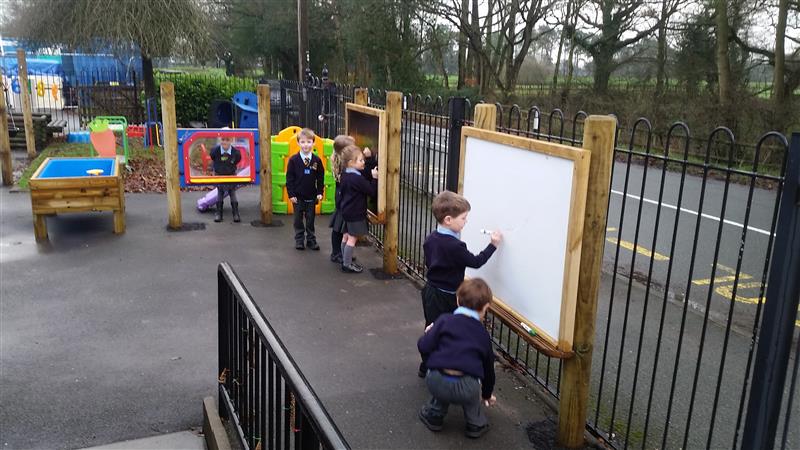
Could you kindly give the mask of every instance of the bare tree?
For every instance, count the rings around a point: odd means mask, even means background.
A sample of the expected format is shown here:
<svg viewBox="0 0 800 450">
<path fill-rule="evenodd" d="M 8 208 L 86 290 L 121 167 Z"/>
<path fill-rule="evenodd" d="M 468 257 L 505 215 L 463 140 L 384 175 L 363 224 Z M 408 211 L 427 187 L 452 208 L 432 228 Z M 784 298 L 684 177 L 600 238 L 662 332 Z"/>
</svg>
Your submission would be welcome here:
<svg viewBox="0 0 800 450">
<path fill-rule="evenodd" d="M 714 0 L 717 44 L 716 56 L 718 79 L 718 93 L 720 106 L 723 111 L 728 111 L 730 105 L 732 89 L 732 79 L 729 52 L 730 38 L 731 34 L 728 19 L 728 0 Z"/>
<path fill-rule="evenodd" d="M 793 0 L 778 0 L 778 2 L 764 5 L 764 10 L 776 13 L 774 48 L 770 49 L 767 41 L 760 45 L 749 42 L 749 39 L 736 33 L 732 34 L 731 39 L 742 48 L 747 51 L 765 57 L 767 61 L 773 68 L 772 103 L 776 121 L 780 124 L 785 124 L 788 119 L 784 117 L 792 94 L 800 85 L 800 35 L 797 18 L 800 13 L 800 2 Z M 788 19 L 790 12 L 794 20 L 793 33 L 788 33 L 789 27 Z M 786 53 L 786 40 L 794 43 L 794 48 L 790 53 Z"/>
<path fill-rule="evenodd" d="M 464 88 L 467 76 L 467 56 L 468 40 L 466 34 L 463 30 L 459 30 L 458 35 L 458 72 L 457 89 L 461 89 Z M 461 0 L 461 14 L 460 23 L 469 23 L 469 15 L 470 11 L 469 9 L 470 1 L 468 0 Z"/>
<path fill-rule="evenodd" d="M 211 46 L 208 32 L 207 14 L 196 0 L 150 0 L 128 1 L 102 0 L 15 0 L 10 5 L 10 31 L 21 38 L 37 44 L 65 46 L 71 49 L 81 49 L 87 51 L 112 49 L 116 51 L 128 53 L 138 49 L 142 58 L 143 74 L 146 96 L 155 96 L 152 57 L 169 56 L 174 48 L 179 47 L 184 51 L 200 55 Z"/>
<path fill-rule="evenodd" d="M 551 88 L 551 94 L 554 94 L 558 83 L 558 77 L 562 56 L 562 51 L 564 46 L 564 42 L 570 29 L 569 26 L 571 22 L 573 0 L 566 0 L 566 12 L 561 22 L 562 30 L 560 34 L 554 67 Z"/>
<path fill-rule="evenodd" d="M 666 72 L 667 52 L 668 48 L 667 41 L 667 33 L 672 15 L 676 13 L 685 4 L 690 0 L 661 0 L 661 4 L 660 19 L 658 29 L 656 67 L 656 84 L 654 96 L 654 101 L 658 103 L 663 94 L 666 81 Z"/>
<path fill-rule="evenodd" d="M 589 0 L 584 8 L 580 9 L 579 16 L 583 29 L 576 31 L 576 42 L 592 57 L 594 65 L 594 91 L 599 94 L 606 94 L 611 74 L 621 65 L 633 59 L 637 54 L 632 54 L 624 59 L 615 59 L 616 55 L 623 49 L 651 35 L 661 22 L 659 18 L 647 0 Z"/>
<path fill-rule="evenodd" d="M 488 0 L 482 17 L 478 11 L 477 0 L 473 1 L 470 24 L 464 20 L 469 16 L 463 12 L 463 2 L 459 0 L 437 0 L 425 6 L 429 11 L 454 25 L 460 33 L 464 33 L 469 44 L 469 52 L 474 54 L 474 60 L 477 64 L 481 88 L 481 92 L 485 92 L 492 86 L 497 87 L 507 98 L 515 88 L 520 69 L 531 45 L 539 36 L 535 31 L 536 25 L 552 7 L 556 0 Z"/>
</svg>

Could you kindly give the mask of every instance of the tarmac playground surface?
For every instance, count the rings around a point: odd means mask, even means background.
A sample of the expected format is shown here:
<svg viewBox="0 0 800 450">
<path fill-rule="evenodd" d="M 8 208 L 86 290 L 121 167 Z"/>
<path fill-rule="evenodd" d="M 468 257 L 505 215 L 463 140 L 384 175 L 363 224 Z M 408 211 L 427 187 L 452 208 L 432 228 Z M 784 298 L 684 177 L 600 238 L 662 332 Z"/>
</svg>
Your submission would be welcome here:
<svg viewBox="0 0 800 450">
<path fill-rule="evenodd" d="M 550 435 L 547 427 L 531 426 L 557 416 L 535 393 L 538 388 L 496 363 L 498 404 L 487 412 L 493 428 L 477 441 L 463 436 L 464 420 L 459 407 L 451 407 L 443 432 L 431 433 L 417 418 L 418 409 L 429 399 L 424 381 L 416 376 L 419 357 L 415 344 L 423 329 L 419 289 L 408 279 L 378 280 L 369 273 L 345 274 L 330 259 L 328 216 L 317 216 L 316 226 L 321 252 L 295 250 L 290 216 L 274 216 L 285 226 L 264 228 L 249 225 L 258 218 L 258 188 L 250 186 L 239 191 L 242 222 L 234 225 L 227 200 L 224 223 L 214 223 L 211 213 L 199 214 L 194 205 L 203 192 L 181 192 L 184 223 L 205 223 L 204 231 L 167 232 L 167 202 L 165 194 L 126 194 L 126 234 L 112 234 L 112 213 L 63 214 L 48 220 L 49 242 L 35 243 L 29 192 L 0 191 L 0 448 L 81 448 L 189 430 L 202 425 L 202 398 L 217 393 L 217 264 L 228 260 L 298 364 L 352 448 L 378 449 L 425 448 L 545 448 Z M 381 255 L 375 248 L 358 246 L 355 255 L 366 268 L 381 267 Z"/>
</svg>

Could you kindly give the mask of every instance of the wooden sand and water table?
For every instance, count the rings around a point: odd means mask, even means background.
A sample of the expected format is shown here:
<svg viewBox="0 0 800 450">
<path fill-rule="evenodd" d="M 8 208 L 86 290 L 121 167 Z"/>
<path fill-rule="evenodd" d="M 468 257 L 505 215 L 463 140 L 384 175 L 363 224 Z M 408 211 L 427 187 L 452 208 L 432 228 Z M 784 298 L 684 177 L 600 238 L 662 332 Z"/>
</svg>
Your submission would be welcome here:
<svg viewBox="0 0 800 450">
<path fill-rule="evenodd" d="M 114 233 L 119 234 L 125 231 L 124 181 L 120 169 L 119 161 L 115 158 L 58 158 L 52 157 L 46 159 L 33 175 L 29 183 L 35 235 L 37 241 L 46 240 L 48 236 L 47 232 L 46 217 L 61 213 L 95 211 L 112 211 L 114 216 Z"/>
</svg>

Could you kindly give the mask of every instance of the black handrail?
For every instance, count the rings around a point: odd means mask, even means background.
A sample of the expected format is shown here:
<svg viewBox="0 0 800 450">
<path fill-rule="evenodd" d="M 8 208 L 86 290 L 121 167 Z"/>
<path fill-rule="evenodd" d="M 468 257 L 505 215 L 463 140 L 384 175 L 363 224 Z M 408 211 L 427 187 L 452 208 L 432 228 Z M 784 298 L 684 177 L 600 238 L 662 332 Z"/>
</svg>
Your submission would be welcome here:
<svg viewBox="0 0 800 450">
<path fill-rule="evenodd" d="M 350 447 L 282 342 L 229 264 L 223 261 L 218 267 L 219 392 L 222 417 L 230 417 L 244 448 L 266 448 L 337 449 L 349 449 Z"/>
</svg>

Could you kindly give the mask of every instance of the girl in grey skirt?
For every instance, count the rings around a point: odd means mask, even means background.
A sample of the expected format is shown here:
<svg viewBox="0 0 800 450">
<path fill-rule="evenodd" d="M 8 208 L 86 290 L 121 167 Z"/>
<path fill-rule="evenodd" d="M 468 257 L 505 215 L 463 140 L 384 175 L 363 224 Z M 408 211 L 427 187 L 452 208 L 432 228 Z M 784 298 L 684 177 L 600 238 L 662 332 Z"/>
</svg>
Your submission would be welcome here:
<svg viewBox="0 0 800 450">
<path fill-rule="evenodd" d="M 337 214 L 334 220 L 333 229 L 343 234 L 342 247 L 342 272 L 359 273 L 364 269 L 353 262 L 353 253 L 358 237 L 368 233 L 367 218 L 367 196 L 377 197 L 377 168 L 372 169 L 372 182 L 365 179 L 360 172 L 364 167 L 365 161 L 362 150 L 353 144 L 342 149 L 341 162 L 345 170 L 341 173 L 339 190 L 337 192 Z"/>
</svg>

